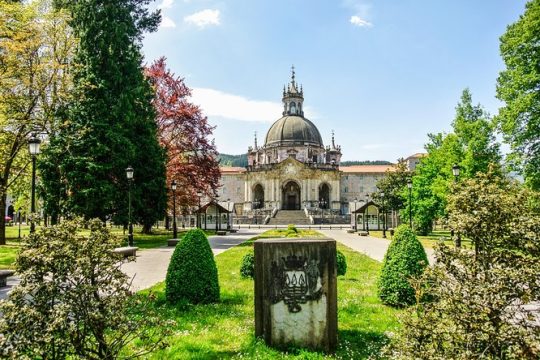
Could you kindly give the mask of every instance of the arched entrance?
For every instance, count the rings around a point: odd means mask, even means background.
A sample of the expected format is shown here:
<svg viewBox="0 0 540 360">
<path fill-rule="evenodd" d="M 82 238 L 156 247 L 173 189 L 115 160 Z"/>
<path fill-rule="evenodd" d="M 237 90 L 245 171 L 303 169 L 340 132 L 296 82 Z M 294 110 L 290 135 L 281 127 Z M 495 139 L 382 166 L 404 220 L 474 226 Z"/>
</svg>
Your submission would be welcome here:
<svg viewBox="0 0 540 360">
<path fill-rule="evenodd" d="M 319 207 L 325 209 L 329 209 L 330 207 L 330 188 L 328 184 L 324 183 L 320 186 L 319 191 Z"/>
<path fill-rule="evenodd" d="M 253 209 L 257 209 L 264 208 L 264 190 L 261 184 L 257 184 L 254 189 Z"/>
<path fill-rule="evenodd" d="M 282 194 L 282 198 L 283 210 L 300 210 L 301 203 L 300 198 L 301 191 L 299 185 L 294 181 L 289 181 L 284 185 Z"/>
</svg>

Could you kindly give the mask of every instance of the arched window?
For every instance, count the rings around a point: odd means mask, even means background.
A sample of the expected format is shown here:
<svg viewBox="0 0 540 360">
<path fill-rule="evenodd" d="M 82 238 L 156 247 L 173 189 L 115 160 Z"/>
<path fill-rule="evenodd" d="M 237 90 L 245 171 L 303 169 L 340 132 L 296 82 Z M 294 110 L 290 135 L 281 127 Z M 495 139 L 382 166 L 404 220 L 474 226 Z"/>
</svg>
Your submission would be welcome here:
<svg viewBox="0 0 540 360">
<path fill-rule="evenodd" d="M 290 105 L 290 113 L 292 114 L 296 114 L 296 104 L 295 102 L 291 102 Z"/>
</svg>

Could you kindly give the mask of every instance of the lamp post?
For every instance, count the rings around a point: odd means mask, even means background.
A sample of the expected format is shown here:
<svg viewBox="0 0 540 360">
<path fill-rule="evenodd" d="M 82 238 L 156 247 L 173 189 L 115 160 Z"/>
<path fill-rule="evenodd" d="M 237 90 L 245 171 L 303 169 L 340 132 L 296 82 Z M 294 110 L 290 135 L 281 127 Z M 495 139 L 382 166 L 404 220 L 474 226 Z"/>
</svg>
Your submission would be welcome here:
<svg viewBox="0 0 540 360">
<path fill-rule="evenodd" d="M 128 219 L 129 223 L 128 228 L 128 245 L 129 247 L 133 247 L 133 227 L 131 217 L 131 189 L 133 178 L 134 173 L 134 169 L 130 166 L 126 169 L 126 175 L 128 182 Z"/>
<path fill-rule="evenodd" d="M 368 219 L 369 213 L 369 195 L 370 197 L 369 193 L 366 193 L 366 207 L 364 211 L 364 216 L 366 224 L 366 232 L 368 236 L 369 234 L 369 217 Z"/>
<path fill-rule="evenodd" d="M 454 164 L 452 168 L 452 172 L 454 177 L 454 183 L 457 183 L 460 173 L 460 167 L 458 164 Z M 458 231 L 456 235 L 455 242 L 455 246 L 456 248 L 460 248 L 461 246 L 461 237 L 459 231 Z"/>
<path fill-rule="evenodd" d="M 357 216 L 356 212 L 357 208 L 357 203 L 358 201 L 356 197 L 353 202 L 355 206 L 353 207 L 355 208 L 354 213 L 354 220 L 355 218 L 354 225 L 354 229 L 356 232 L 357 228 Z"/>
<path fill-rule="evenodd" d="M 382 201 L 383 219 L 383 238 L 386 238 L 386 214 L 385 210 L 384 201 L 385 194 L 384 192 L 380 192 L 380 194 Z"/>
<path fill-rule="evenodd" d="M 35 233 L 35 227 L 34 214 L 36 210 L 35 207 L 35 191 L 36 183 L 35 185 L 36 179 L 36 157 L 40 152 L 40 146 L 41 140 L 34 135 L 28 141 L 29 148 L 29 152 L 32 157 L 32 171 L 31 194 L 31 213 L 32 219 L 31 217 L 30 233 Z"/>
<path fill-rule="evenodd" d="M 176 194 L 177 184 L 176 180 L 173 180 L 171 184 L 171 188 L 173 193 L 173 239 L 176 239 L 177 237 L 177 232 L 176 213 Z"/>
<path fill-rule="evenodd" d="M 230 211 L 231 213 L 230 206 L 230 198 L 228 198 L 227 201 L 227 212 L 228 210 L 227 217 L 227 230 L 230 230 Z"/>
<path fill-rule="evenodd" d="M 198 203 L 199 208 L 197 212 L 197 227 L 200 228 L 202 227 L 200 223 L 200 217 L 201 203 L 201 199 L 203 195 L 202 191 L 197 191 Z"/>
<path fill-rule="evenodd" d="M 18 231 L 18 239 L 22 238 L 21 237 L 21 209 L 19 206 L 18 211 L 18 226 L 19 224 Z"/>
<path fill-rule="evenodd" d="M 407 182 L 408 191 L 409 203 L 409 224 L 411 231 L 412 229 L 412 184 L 413 186 L 412 181 L 410 178 Z"/>
</svg>

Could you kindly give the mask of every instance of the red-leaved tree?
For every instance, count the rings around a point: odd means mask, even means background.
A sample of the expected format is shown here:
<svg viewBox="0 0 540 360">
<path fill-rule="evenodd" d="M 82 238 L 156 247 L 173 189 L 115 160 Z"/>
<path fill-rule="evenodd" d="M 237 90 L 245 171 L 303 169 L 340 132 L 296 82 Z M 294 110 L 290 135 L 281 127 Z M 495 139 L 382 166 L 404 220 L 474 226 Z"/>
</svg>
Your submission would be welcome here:
<svg viewBox="0 0 540 360">
<path fill-rule="evenodd" d="M 183 78 L 177 77 L 166 67 L 166 58 L 162 57 L 144 70 L 155 90 L 155 96 L 153 102 L 157 115 L 158 136 L 161 143 L 167 150 L 167 184 L 171 184 L 172 180 L 176 180 L 178 184 L 176 192 L 177 206 L 184 214 L 188 207 L 198 204 L 197 192 L 201 192 L 206 196 L 214 196 L 219 185 L 220 173 L 216 147 L 211 137 L 215 127 L 211 126 L 199 107 L 189 102 L 192 90 L 186 86 Z M 168 200 L 172 204 L 172 195 Z"/>
</svg>

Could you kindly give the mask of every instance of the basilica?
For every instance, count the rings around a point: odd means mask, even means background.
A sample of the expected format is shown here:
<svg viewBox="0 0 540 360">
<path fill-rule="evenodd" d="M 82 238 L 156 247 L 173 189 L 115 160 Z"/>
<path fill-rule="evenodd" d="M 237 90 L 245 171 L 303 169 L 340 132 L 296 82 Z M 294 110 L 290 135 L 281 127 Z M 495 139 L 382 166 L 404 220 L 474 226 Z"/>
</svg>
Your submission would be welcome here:
<svg viewBox="0 0 540 360">
<path fill-rule="evenodd" d="M 290 83 L 284 87 L 282 95 L 283 111 L 280 118 L 275 121 L 268 130 L 262 145 L 258 145 L 256 136 L 253 146 L 249 146 L 247 151 L 248 163 L 247 168 L 233 167 L 221 167 L 221 187 L 218 193 L 219 201 L 227 201 L 234 204 L 234 213 L 238 216 L 250 214 L 259 210 L 268 213 L 271 217 L 280 211 L 303 210 L 307 214 L 323 209 L 330 215 L 347 215 L 363 206 L 369 207 L 371 194 L 376 191 L 376 182 L 384 176 L 387 170 L 392 169 L 392 165 L 372 165 L 340 166 L 342 151 L 341 147 L 335 143 L 334 134 L 330 134 L 331 141 L 325 146 L 321 135 L 315 124 L 304 116 L 304 94 L 303 87 L 297 83 L 293 67 Z M 374 205 L 373 211 L 365 211 L 366 221 L 378 223 L 378 211 Z"/>
</svg>

